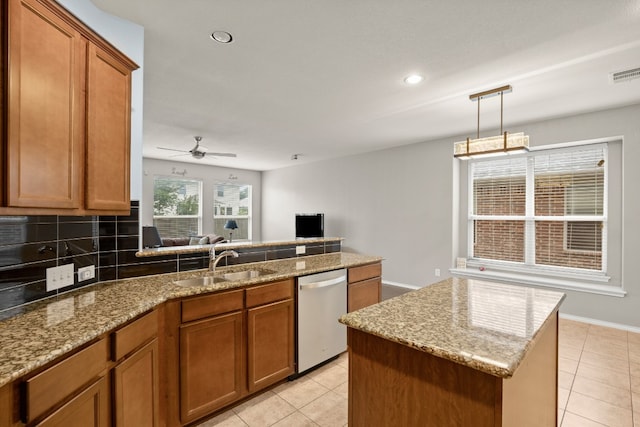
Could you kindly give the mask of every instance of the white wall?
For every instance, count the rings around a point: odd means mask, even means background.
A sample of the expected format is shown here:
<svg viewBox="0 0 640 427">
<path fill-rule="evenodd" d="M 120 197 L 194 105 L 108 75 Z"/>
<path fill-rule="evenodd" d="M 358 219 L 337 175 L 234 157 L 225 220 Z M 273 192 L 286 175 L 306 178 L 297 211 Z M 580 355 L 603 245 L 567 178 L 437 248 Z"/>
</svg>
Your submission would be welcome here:
<svg viewBox="0 0 640 427">
<path fill-rule="evenodd" d="M 245 184 L 252 185 L 252 240 L 257 241 L 261 240 L 261 216 L 262 196 L 261 185 L 262 173 L 258 171 L 244 170 L 181 162 L 144 158 L 143 163 L 142 197 L 141 201 L 140 218 L 140 226 L 153 225 L 153 199 L 154 175 L 182 178 L 182 175 L 171 174 L 174 167 L 176 171 L 187 171 L 183 178 L 192 179 L 198 179 L 203 181 L 203 234 L 213 233 L 213 197 L 215 183 L 226 182 L 234 184 Z M 230 173 L 238 178 L 234 180 L 229 180 Z"/>
<path fill-rule="evenodd" d="M 57 0 L 60 4 L 134 61 L 140 68 L 132 73 L 132 100 L 131 147 L 131 200 L 140 200 L 142 196 L 142 152 L 143 130 L 143 73 L 144 51 L 144 31 L 143 27 L 115 16 L 106 13 L 96 7 L 88 0 Z"/>
<path fill-rule="evenodd" d="M 265 240 L 292 238 L 294 234 L 294 213 L 299 212 L 325 212 L 326 236 L 345 236 L 344 246 L 355 251 L 383 256 L 383 281 L 422 286 L 440 280 L 434 274 L 434 268 L 441 268 L 443 278 L 448 275 L 447 269 L 452 266 L 459 239 L 453 225 L 457 216 L 458 161 L 452 158 L 452 143 L 466 136 L 456 137 L 305 165 L 264 172 L 262 181 L 263 185 L 262 236 Z M 623 135 L 623 242 L 609 242 L 623 247 L 622 277 L 627 296 L 622 298 L 567 291 L 567 298 L 561 309 L 563 313 L 640 328 L 640 264 L 638 260 L 640 236 L 640 165 L 640 104 L 628 107 L 513 127 L 529 134 L 533 145 L 540 145 Z"/>
</svg>

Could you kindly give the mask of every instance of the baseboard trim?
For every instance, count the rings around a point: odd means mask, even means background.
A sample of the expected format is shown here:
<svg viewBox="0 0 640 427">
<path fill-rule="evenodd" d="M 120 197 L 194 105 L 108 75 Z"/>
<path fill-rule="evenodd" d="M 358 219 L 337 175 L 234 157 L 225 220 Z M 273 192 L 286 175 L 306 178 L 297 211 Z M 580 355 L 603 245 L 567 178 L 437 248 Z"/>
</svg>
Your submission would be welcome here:
<svg viewBox="0 0 640 427">
<path fill-rule="evenodd" d="M 413 285 L 397 282 L 383 280 L 381 284 L 386 285 L 398 287 L 415 290 L 420 289 L 421 289 L 421 287 Z"/>
<path fill-rule="evenodd" d="M 616 329 L 624 330 L 629 332 L 640 333 L 640 327 L 636 327 L 617 323 L 604 321 L 585 317 L 577 316 L 560 312 L 559 317 L 563 319 L 572 320 L 595 325 L 608 327 Z"/>
</svg>

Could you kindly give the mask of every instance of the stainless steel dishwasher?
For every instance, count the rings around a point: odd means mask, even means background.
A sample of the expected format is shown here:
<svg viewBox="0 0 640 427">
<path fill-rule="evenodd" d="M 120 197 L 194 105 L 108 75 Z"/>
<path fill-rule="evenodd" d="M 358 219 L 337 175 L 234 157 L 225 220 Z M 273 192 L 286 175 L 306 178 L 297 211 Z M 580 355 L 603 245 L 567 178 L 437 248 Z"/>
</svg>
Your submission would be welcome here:
<svg viewBox="0 0 640 427">
<path fill-rule="evenodd" d="M 346 326 L 339 323 L 337 319 L 347 312 L 347 269 L 342 269 L 322 273 L 298 277 L 298 359 L 297 372 L 301 373 L 345 351 L 347 347 L 346 336 Z"/>
</svg>

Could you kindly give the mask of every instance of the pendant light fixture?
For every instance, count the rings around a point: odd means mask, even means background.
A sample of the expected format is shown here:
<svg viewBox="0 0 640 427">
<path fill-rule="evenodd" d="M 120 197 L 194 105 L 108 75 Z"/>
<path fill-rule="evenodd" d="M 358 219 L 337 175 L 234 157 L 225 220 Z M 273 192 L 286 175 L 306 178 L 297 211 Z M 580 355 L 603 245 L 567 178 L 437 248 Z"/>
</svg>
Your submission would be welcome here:
<svg viewBox="0 0 640 427">
<path fill-rule="evenodd" d="M 476 139 L 467 138 L 466 141 L 462 141 L 454 143 L 454 157 L 461 158 L 466 158 L 477 155 L 482 155 L 516 151 L 527 151 L 529 146 L 529 137 L 523 133 L 513 133 L 503 132 L 503 95 L 512 91 L 511 85 L 507 85 L 493 89 L 470 95 L 470 101 L 478 101 L 477 126 L 477 132 Z M 500 95 L 500 135 L 482 138 L 480 138 L 480 100 L 490 97 Z"/>
</svg>

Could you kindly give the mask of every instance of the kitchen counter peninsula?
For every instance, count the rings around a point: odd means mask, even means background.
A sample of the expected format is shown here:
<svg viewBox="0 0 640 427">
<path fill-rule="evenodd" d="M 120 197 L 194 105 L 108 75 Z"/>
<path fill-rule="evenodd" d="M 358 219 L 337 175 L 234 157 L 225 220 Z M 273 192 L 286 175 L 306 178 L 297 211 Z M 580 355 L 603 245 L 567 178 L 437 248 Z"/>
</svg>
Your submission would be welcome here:
<svg viewBox="0 0 640 427">
<path fill-rule="evenodd" d="M 41 367 L 170 300 L 234 289 L 326 271 L 369 264 L 382 261 L 380 257 L 352 253 L 339 252 L 327 254 L 253 263 L 217 269 L 220 274 L 251 269 L 269 269 L 272 274 L 241 280 L 231 280 L 198 286 L 179 286 L 175 281 L 194 278 L 209 274 L 208 270 L 201 270 L 145 276 L 135 278 L 101 282 L 26 306 L 23 313 L 0 322 L 0 388 L 5 385 Z"/>
<path fill-rule="evenodd" d="M 349 426 L 391 425 L 414 426 L 557 426 L 557 393 L 558 309 L 565 296 L 558 292 L 467 279 L 451 278 L 343 316 L 340 321 L 348 326 L 349 366 Z"/>
</svg>

